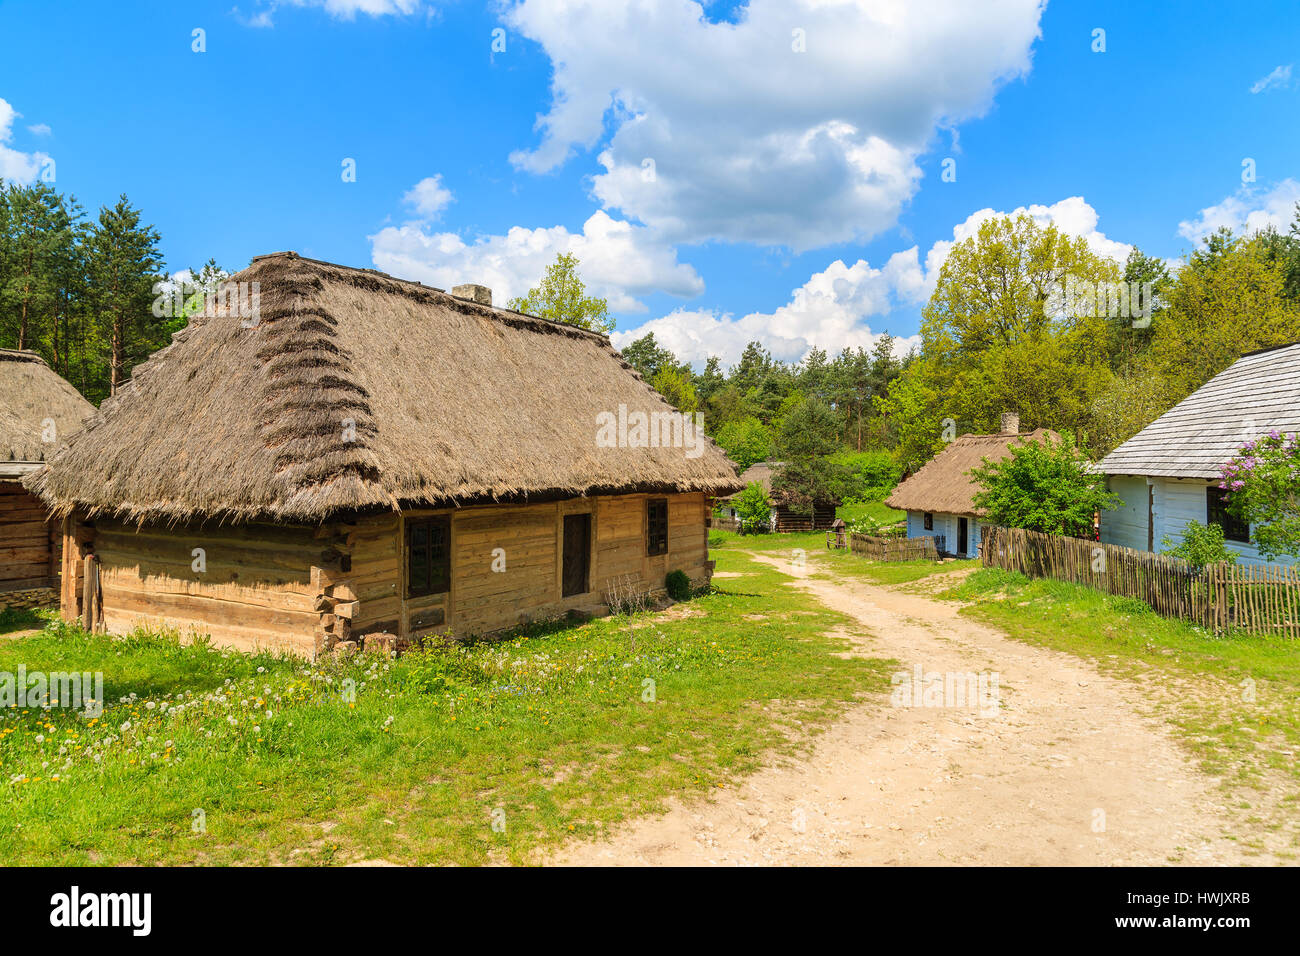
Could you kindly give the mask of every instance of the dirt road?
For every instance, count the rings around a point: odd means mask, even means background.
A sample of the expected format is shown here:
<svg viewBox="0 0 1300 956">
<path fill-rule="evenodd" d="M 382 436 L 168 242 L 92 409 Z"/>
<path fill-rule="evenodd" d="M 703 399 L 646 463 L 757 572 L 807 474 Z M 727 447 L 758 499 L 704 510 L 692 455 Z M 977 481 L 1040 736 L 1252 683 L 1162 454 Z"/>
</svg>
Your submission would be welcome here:
<svg viewBox="0 0 1300 956">
<path fill-rule="evenodd" d="M 667 815 L 630 822 L 603 842 L 569 845 L 548 862 L 576 865 L 1058 864 L 1073 865 L 1255 864 L 1272 861 L 1246 855 L 1231 838 L 1232 820 L 1210 778 L 1194 769 L 1158 721 L 1142 716 L 1141 685 L 1104 677 L 1089 663 L 1063 653 L 1020 643 L 958 615 L 956 605 L 855 580 L 841 582 L 803 578 L 786 585 L 806 588 L 826 605 L 855 617 L 873 636 L 854 639 L 857 653 L 900 660 L 900 672 L 997 674 L 997 706 L 895 706 L 879 699 L 856 705 L 822 735 L 804 757 L 781 759 L 710 800 L 672 804 Z M 757 554 L 753 556 L 789 572 L 784 558 Z"/>
</svg>

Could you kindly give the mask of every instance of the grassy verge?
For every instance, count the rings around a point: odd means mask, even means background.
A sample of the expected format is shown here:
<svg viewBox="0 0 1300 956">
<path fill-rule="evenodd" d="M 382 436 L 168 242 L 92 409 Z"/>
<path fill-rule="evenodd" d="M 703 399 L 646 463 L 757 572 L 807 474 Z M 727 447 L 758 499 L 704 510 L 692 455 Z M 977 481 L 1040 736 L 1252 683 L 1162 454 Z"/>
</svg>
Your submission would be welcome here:
<svg viewBox="0 0 1300 956">
<path fill-rule="evenodd" d="M 1293 641 L 1240 634 L 1217 636 L 1203 629 L 1157 615 L 1140 601 L 1109 596 L 1078 585 L 1034 579 L 995 569 L 981 569 L 941 596 L 972 602 L 961 612 L 1002 629 L 1011 637 L 1093 659 L 1105 673 L 1142 681 L 1153 714 L 1167 719 L 1191 749 L 1202 769 L 1222 779 L 1224 788 L 1239 800 L 1238 809 L 1258 812 L 1268 825 L 1296 834 L 1295 808 L 1300 796 L 1300 705 L 1300 647 Z M 1276 793 L 1277 782 L 1282 780 L 1284 793 Z"/>
<path fill-rule="evenodd" d="M 890 524 L 902 520 L 906 517 L 906 513 L 889 507 L 882 501 L 873 501 L 842 505 L 837 508 L 836 515 L 850 525 L 859 520 L 868 519 L 881 524 Z"/>
<path fill-rule="evenodd" d="M 540 627 L 509 641 L 409 654 L 396 661 L 368 658 L 310 665 L 298 659 L 220 651 L 149 633 L 114 640 L 54 622 L 37 635 L 0 642 L 0 671 L 102 671 L 106 705 L 99 719 L 60 708 L 0 708 L 0 861 L 7 864 L 344 862 L 375 857 L 401 863 L 527 862 L 571 835 L 597 835 L 612 822 L 659 808 L 666 796 L 724 787 L 756 768 L 764 751 L 796 749 L 859 695 L 886 691 L 893 662 L 841 657 L 847 642 L 830 632 L 856 625 L 784 584 L 780 573 L 725 548 L 717 554 L 719 569 L 743 575 L 718 579 L 718 590 L 658 614 L 601 619 L 575 627 Z"/>
</svg>

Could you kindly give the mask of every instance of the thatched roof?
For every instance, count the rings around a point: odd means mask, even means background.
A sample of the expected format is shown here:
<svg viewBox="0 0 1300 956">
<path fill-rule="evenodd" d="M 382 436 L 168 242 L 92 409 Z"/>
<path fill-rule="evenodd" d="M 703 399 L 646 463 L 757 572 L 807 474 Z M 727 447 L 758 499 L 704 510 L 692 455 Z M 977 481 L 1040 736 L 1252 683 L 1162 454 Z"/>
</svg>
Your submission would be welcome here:
<svg viewBox="0 0 1300 956">
<path fill-rule="evenodd" d="M 0 475 L 11 477 L 34 470 L 80 428 L 82 420 L 94 413 L 94 407 L 70 384 L 53 371 L 37 353 L 23 350 L 0 349 Z"/>
<path fill-rule="evenodd" d="M 1114 450 L 1097 464 L 1097 470 L 1106 474 L 1216 479 L 1220 474 L 1219 467 L 1235 457 L 1241 446 L 1274 430 L 1287 434 L 1300 433 L 1300 342 L 1247 354 Z"/>
<path fill-rule="evenodd" d="M 951 442 L 929 462 L 897 486 L 886 500 L 887 505 L 900 510 L 973 515 L 982 515 L 982 511 L 974 506 L 974 496 L 981 488 L 969 475 L 970 470 L 980 466 L 983 460 L 1000 461 L 1010 456 L 1010 447 L 1017 442 L 1040 441 L 1045 437 L 1058 438 L 1056 433 L 1047 429 L 1038 429 L 1030 433 L 1020 434 L 963 435 Z"/>
<path fill-rule="evenodd" d="M 136 520 L 263 517 L 311 521 L 349 510 L 642 491 L 730 493 L 739 487 L 733 464 L 707 439 L 694 458 L 682 447 L 601 447 L 597 416 L 620 411 L 668 414 L 672 409 L 597 333 L 488 306 L 371 270 L 353 269 L 282 253 L 260 257 L 228 281 L 260 284 L 260 312 L 256 322 L 227 313 L 195 319 L 143 365 L 69 445 L 28 482 L 59 514 L 77 508 Z"/>
</svg>

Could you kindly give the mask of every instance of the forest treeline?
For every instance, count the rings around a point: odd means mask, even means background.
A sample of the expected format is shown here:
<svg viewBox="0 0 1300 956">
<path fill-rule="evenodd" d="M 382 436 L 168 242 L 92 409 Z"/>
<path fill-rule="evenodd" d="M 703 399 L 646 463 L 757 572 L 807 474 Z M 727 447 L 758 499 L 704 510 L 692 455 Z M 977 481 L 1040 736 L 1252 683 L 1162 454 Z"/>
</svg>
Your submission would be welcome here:
<svg viewBox="0 0 1300 956">
<path fill-rule="evenodd" d="M 1133 249 L 1124 264 L 1095 254 L 1083 238 L 1071 237 L 1024 214 L 987 220 L 975 235 L 953 246 L 923 313 L 919 346 L 899 358 L 887 334 L 870 350 L 846 349 L 833 357 L 816 347 L 796 365 L 774 360 L 759 342 L 749 344 L 737 365 L 724 374 L 716 358 L 696 373 L 648 335 L 629 344 L 622 353 L 659 391 L 684 410 L 702 411 L 708 431 L 741 467 L 766 458 L 796 459 L 810 423 L 819 423 L 821 446 L 872 464 L 884 453 L 903 471 L 923 465 L 953 434 L 997 432 L 1002 411 L 1019 412 L 1022 429 L 1050 428 L 1071 435 L 1094 459 L 1108 452 L 1249 351 L 1300 340 L 1300 209 L 1287 230 L 1267 229 L 1239 237 L 1222 228 L 1174 264 Z"/>
</svg>

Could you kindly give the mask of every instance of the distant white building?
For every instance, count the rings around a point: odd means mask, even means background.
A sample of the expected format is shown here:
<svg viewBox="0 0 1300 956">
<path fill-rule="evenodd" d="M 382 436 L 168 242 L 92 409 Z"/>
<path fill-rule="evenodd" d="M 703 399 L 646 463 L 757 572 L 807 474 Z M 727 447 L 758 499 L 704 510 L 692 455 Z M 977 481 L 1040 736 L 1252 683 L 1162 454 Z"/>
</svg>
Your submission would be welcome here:
<svg viewBox="0 0 1300 956">
<path fill-rule="evenodd" d="M 1221 525 L 1226 543 L 1243 564 L 1266 564 L 1253 541 L 1253 529 L 1231 515 L 1222 504 L 1225 493 L 1219 486 L 1220 467 L 1236 456 L 1241 446 L 1274 430 L 1288 434 L 1300 432 L 1300 343 L 1249 353 L 1109 454 L 1096 467 L 1107 476 L 1108 487 L 1124 501 L 1120 509 L 1101 514 L 1101 541 L 1146 551 L 1163 551 L 1165 537 L 1177 544 L 1188 521 Z M 1293 559 L 1283 558 L 1273 563 L 1295 563 Z"/>
<path fill-rule="evenodd" d="M 1019 442 L 1057 439 L 1056 433 L 1044 428 L 1025 434 L 1019 432 L 1019 414 L 1005 413 L 1002 417 L 1002 431 L 998 434 L 983 435 L 965 434 L 952 441 L 928 463 L 898 485 L 886 500 L 886 505 L 907 512 L 907 536 L 911 538 L 924 536 L 935 537 L 939 552 L 963 558 L 979 556 L 981 543 L 981 522 L 985 523 L 986 513 L 975 506 L 974 497 L 982 488 L 969 472 L 986 461 L 995 462 L 1010 457 L 1010 447 Z"/>
</svg>

